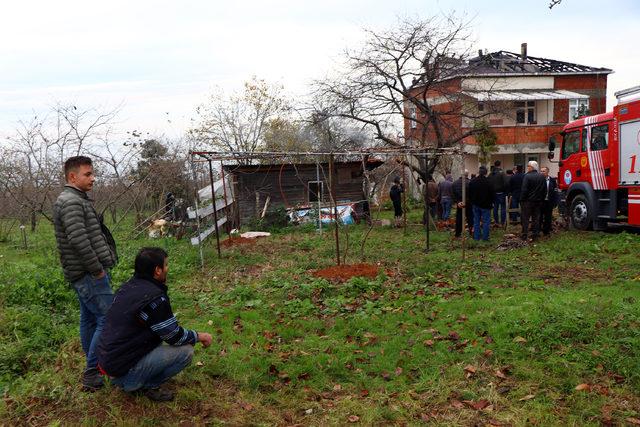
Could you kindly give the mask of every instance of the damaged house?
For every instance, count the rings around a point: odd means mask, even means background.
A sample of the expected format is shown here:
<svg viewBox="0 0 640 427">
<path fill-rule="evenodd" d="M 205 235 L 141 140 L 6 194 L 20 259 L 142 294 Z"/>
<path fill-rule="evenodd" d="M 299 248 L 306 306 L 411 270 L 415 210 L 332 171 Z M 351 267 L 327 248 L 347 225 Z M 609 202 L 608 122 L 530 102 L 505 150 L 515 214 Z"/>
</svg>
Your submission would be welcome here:
<svg viewBox="0 0 640 427">
<path fill-rule="evenodd" d="M 334 162 L 334 169 L 331 178 L 328 163 L 267 164 L 247 165 L 224 165 L 224 172 L 231 180 L 235 197 L 235 223 L 239 226 L 264 217 L 269 213 L 285 208 L 295 220 L 296 212 L 302 213 L 319 208 L 328 215 L 331 204 L 330 183 L 334 186 L 335 200 L 340 207 L 339 216 L 348 212 L 357 221 L 368 208 L 366 202 L 366 184 L 364 171 L 370 171 L 383 164 L 381 160 L 369 159 L 365 162 L 355 161 Z"/>
</svg>

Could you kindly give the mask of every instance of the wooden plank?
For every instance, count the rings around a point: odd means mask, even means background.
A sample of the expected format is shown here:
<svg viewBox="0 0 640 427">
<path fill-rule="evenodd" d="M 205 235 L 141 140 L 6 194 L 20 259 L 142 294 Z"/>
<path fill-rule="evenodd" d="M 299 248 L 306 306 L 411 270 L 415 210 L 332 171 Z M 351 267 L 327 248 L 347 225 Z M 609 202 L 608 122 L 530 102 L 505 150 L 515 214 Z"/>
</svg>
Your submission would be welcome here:
<svg viewBox="0 0 640 427">
<path fill-rule="evenodd" d="M 198 215 L 200 218 L 204 218 L 213 214 L 213 206 L 212 204 L 199 209 L 198 210 Z M 227 206 L 230 206 L 233 202 L 233 200 L 228 200 L 227 204 L 223 199 L 217 199 L 215 205 L 218 212 Z M 187 210 L 187 214 L 190 219 L 196 219 L 196 212 L 194 208 L 189 207 Z"/>
<path fill-rule="evenodd" d="M 200 233 L 199 237 L 197 236 L 191 238 L 191 244 L 194 245 L 199 245 L 200 242 L 204 242 L 211 234 L 215 233 L 215 225 L 212 225 L 211 227 L 205 230 Z M 223 218 L 218 219 L 218 228 L 220 228 L 225 222 L 226 224 L 227 219 L 226 217 L 221 217 Z"/>
</svg>

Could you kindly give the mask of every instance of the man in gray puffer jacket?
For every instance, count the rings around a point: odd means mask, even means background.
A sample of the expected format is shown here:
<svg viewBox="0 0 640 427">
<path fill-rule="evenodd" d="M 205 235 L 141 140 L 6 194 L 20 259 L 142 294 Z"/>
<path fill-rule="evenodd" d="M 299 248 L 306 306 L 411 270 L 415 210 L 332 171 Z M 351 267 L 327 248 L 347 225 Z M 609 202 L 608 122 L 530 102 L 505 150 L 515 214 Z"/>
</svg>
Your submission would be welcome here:
<svg viewBox="0 0 640 427">
<path fill-rule="evenodd" d="M 110 232 L 104 225 L 101 218 L 95 210 L 87 194 L 92 188 L 95 178 L 91 159 L 84 156 L 75 156 L 66 160 L 64 167 L 66 185 L 54 204 L 53 211 L 53 219 L 58 250 L 65 278 L 76 291 L 80 305 L 80 335 L 82 347 L 86 355 L 86 366 L 82 378 L 83 390 L 90 391 L 98 389 L 103 385 L 103 380 L 97 368 L 96 348 L 106 315 L 113 299 L 109 271 L 117 262 L 116 247 Z"/>
</svg>

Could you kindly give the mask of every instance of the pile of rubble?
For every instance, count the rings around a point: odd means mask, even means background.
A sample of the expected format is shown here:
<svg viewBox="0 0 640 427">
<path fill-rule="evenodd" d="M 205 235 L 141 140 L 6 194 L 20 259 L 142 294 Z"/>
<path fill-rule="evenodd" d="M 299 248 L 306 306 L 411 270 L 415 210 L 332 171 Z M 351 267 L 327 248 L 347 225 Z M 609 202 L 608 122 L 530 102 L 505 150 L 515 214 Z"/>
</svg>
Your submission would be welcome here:
<svg viewBox="0 0 640 427">
<path fill-rule="evenodd" d="M 503 241 L 497 246 L 497 250 L 504 251 L 516 249 L 528 246 L 528 242 L 523 240 L 518 236 L 514 234 L 503 234 Z"/>
</svg>

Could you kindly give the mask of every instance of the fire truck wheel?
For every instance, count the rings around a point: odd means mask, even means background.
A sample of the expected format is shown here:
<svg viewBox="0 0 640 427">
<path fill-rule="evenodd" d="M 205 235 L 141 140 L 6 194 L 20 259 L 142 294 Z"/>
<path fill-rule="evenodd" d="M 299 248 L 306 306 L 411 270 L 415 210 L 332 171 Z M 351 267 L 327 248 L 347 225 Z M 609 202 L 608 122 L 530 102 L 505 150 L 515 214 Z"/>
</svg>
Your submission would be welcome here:
<svg viewBox="0 0 640 427">
<path fill-rule="evenodd" d="M 586 197 L 582 194 L 579 194 L 572 199 L 570 211 L 570 217 L 572 226 L 576 229 L 581 230 L 587 230 L 591 227 L 592 223 L 592 216 L 593 216 Z"/>
</svg>

